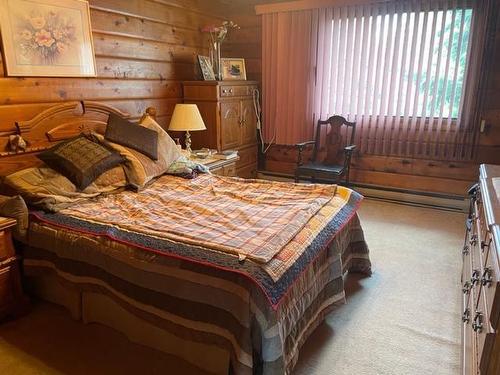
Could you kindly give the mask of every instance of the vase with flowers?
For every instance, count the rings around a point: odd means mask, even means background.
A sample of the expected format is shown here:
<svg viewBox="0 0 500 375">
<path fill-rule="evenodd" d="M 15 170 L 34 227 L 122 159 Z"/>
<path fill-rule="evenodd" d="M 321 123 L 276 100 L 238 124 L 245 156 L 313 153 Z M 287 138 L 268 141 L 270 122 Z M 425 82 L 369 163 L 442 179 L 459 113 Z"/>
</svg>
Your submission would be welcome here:
<svg viewBox="0 0 500 375">
<path fill-rule="evenodd" d="M 226 38 L 228 34 L 230 29 L 241 29 L 238 25 L 232 21 L 225 21 L 219 26 L 211 25 L 203 28 L 201 32 L 205 32 L 209 34 L 210 50 L 210 60 L 214 69 L 215 76 L 217 80 L 222 80 L 221 59 L 221 44 Z"/>
</svg>

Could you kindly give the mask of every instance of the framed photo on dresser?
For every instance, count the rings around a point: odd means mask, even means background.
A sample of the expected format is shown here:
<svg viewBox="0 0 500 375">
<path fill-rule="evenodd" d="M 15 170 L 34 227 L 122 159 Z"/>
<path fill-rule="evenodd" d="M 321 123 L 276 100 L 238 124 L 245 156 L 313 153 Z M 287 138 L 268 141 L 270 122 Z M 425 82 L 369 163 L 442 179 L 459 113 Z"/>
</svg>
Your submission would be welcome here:
<svg viewBox="0 0 500 375">
<path fill-rule="evenodd" d="M 222 74 L 222 80 L 247 80 L 246 74 L 245 59 L 241 58 L 221 58 Z"/>
<path fill-rule="evenodd" d="M 0 0 L 0 29 L 2 37 L 3 54 L 7 75 L 12 76 L 79 77 L 91 77 L 96 76 L 96 68 L 91 30 L 89 4 L 83 0 Z"/>
<path fill-rule="evenodd" d="M 198 55 L 198 59 L 201 71 L 203 78 L 203 80 L 208 81 L 212 81 L 216 80 L 215 74 L 212 65 L 208 56 Z"/>
</svg>

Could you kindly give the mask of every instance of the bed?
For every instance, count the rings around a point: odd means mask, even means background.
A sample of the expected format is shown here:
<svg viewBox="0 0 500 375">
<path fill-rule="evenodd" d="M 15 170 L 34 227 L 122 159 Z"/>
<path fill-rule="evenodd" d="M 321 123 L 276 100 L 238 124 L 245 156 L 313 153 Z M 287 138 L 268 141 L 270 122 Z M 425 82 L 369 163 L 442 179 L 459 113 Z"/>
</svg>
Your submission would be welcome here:
<svg viewBox="0 0 500 375">
<path fill-rule="evenodd" d="M 75 319 L 104 324 L 124 333 L 130 340 L 177 356 L 213 374 L 286 374 L 291 372 L 298 358 L 300 347 L 322 321 L 337 305 L 345 303 L 343 277 L 346 272 L 371 272 L 368 250 L 356 211 L 363 198 L 357 192 L 338 186 L 294 184 L 233 178 L 203 174 L 192 180 L 164 174 L 138 192 L 127 190 L 92 197 L 54 212 L 32 208 L 26 235 L 18 237 L 18 245 L 23 254 L 25 279 L 31 291 L 42 298 L 66 307 Z M 30 121 L 19 123 L 17 133 L 10 137 L 10 145 L 16 140 L 28 147 L 0 153 L 0 174 L 5 176 L 14 171 L 40 164 L 35 154 L 86 130 L 103 134 L 110 112 L 128 118 L 130 116 L 102 103 L 82 102 L 62 104 L 46 110 Z"/>
</svg>

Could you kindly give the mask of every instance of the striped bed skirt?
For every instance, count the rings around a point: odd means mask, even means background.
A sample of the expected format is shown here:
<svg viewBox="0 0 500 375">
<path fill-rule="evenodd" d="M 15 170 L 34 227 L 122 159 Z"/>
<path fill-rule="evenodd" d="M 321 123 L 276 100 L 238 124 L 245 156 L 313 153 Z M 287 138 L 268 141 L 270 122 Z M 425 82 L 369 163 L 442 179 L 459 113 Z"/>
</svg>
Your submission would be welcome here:
<svg viewBox="0 0 500 375">
<path fill-rule="evenodd" d="M 214 374 L 289 374 L 297 361 L 300 348 L 314 330 L 335 307 L 345 302 L 343 275 L 348 271 L 370 274 L 371 268 L 368 251 L 357 215 L 337 234 L 332 243 L 303 272 L 288 291 L 279 306 L 272 308 L 260 289 L 247 278 L 237 274 L 183 260 L 164 257 L 141 251 L 123 243 L 74 232 L 45 223 L 31 222 L 27 242 L 22 244 L 24 253 L 24 271 L 33 292 L 42 298 L 67 307 L 75 319 L 103 324 L 124 333 L 130 340 L 178 357 Z"/>
</svg>

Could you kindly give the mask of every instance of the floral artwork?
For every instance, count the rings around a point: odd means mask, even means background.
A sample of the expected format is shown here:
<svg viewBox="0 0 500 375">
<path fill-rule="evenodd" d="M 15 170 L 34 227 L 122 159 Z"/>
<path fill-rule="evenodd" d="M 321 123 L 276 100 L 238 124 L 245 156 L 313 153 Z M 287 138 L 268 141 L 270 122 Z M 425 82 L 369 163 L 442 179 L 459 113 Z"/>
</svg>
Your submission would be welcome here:
<svg viewBox="0 0 500 375">
<path fill-rule="evenodd" d="M 90 29 L 90 22 L 87 2 L 79 0 L 2 0 L 0 23 L 5 51 L 7 72 L 10 75 L 70 76 L 95 76 L 95 66 Z"/>
</svg>

